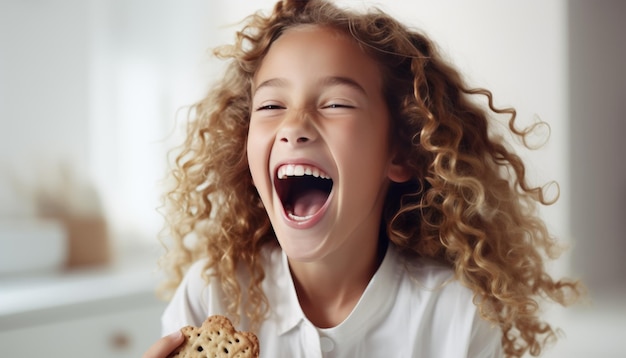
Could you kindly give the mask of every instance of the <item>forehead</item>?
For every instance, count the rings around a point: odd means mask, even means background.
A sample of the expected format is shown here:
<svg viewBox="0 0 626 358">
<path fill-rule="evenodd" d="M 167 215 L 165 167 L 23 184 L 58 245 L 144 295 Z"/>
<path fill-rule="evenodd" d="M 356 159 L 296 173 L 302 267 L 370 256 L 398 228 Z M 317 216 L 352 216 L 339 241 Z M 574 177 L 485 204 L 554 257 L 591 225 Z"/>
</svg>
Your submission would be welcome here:
<svg viewBox="0 0 626 358">
<path fill-rule="evenodd" d="M 377 62 L 367 54 L 351 36 L 337 29 L 315 25 L 301 25 L 287 30 L 273 42 L 254 77 L 255 86 L 271 77 L 283 77 L 291 75 L 301 77 L 320 75 L 329 76 L 345 76 L 366 82 L 368 86 L 374 86 L 380 89 L 382 81 L 381 71 Z"/>
</svg>

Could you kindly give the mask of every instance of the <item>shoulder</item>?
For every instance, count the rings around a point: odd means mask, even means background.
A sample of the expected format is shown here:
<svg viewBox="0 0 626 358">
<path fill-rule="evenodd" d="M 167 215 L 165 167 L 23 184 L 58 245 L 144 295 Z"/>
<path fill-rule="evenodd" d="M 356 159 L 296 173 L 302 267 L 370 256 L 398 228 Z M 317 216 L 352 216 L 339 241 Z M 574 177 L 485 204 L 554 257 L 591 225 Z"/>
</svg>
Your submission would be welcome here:
<svg viewBox="0 0 626 358">
<path fill-rule="evenodd" d="M 396 259 L 397 270 L 400 278 L 399 283 L 398 300 L 415 312 L 420 312 L 419 317 L 433 327 L 440 326 L 444 329 L 449 325 L 468 327 L 472 325 L 477 308 L 474 302 L 474 292 L 459 281 L 456 277 L 452 268 L 444 264 L 428 258 L 410 258 L 397 254 Z"/>
<path fill-rule="evenodd" d="M 162 316 L 162 333 L 167 334 L 187 325 L 200 326 L 207 316 L 217 314 L 226 314 L 228 301 L 218 279 L 214 274 L 214 269 L 208 266 L 208 258 L 195 261 L 188 269 Z M 281 259 L 281 252 L 269 247 L 261 249 L 259 254 L 266 272 L 276 261 Z M 239 282 L 241 287 L 247 287 L 250 279 L 249 270 L 241 266 L 237 271 L 235 279 Z M 246 292 L 242 289 L 242 301 L 247 299 Z"/>
<path fill-rule="evenodd" d="M 185 274 L 178 289 L 185 288 L 199 294 L 199 290 L 210 290 L 218 288 L 220 286 L 214 283 L 215 269 L 209 266 L 207 257 L 196 261 L 190 265 Z M 264 270 L 275 266 L 281 259 L 281 250 L 270 246 L 266 246 L 260 250 L 259 255 Z M 244 285 L 249 278 L 249 271 L 241 265 L 236 272 L 236 280 Z"/>
<path fill-rule="evenodd" d="M 162 335 L 168 334 L 181 328 L 188 325 L 199 326 L 207 315 L 209 302 L 205 299 L 214 296 L 210 291 L 215 291 L 204 278 L 206 269 L 207 262 L 206 258 L 195 262 L 188 269 L 161 317 L 162 329 Z"/>
<path fill-rule="evenodd" d="M 398 253 L 396 255 L 397 265 L 402 277 L 403 284 L 413 289 L 437 295 L 448 294 L 455 295 L 460 294 L 465 298 L 473 296 L 473 292 L 468 288 L 462 285 L 456 278 L 453 268 L 445 264 L 429 258 L 419 257 L 416 258 L 403 256 Z"/>
<path fill-rule="evenodd" d="M 424 342 L 417 338 L 424 345 L 434 344 L 431 352 L 437 352 L 437 356 L 501 357 L 501 331 L 498 326 L 484 320 L 480 315 L 478 308 L 475 303 L 475 292 L 462 284 L 456 277 L 453 269 L 449 266 L 431 259 L 425 258 L 411 259 L 397 255 L 398 267 L 401 277 L 399 291 L 399 297 L 405 312 L 412 312 L 412 323 L 415 327 L 414 332 L 431 332 L 431 337 L 436 337 L 433 342 Z"/>
<path fill-rule="evenodd" d="M 202 278 L 204 273 L 211 273 L 207 266 L 208 262 L 208 258 L 202 258 L 192 263 L 188 269 L 185 275 L 184 280 L 191 281 L 195 281 Z"/>
</svg>

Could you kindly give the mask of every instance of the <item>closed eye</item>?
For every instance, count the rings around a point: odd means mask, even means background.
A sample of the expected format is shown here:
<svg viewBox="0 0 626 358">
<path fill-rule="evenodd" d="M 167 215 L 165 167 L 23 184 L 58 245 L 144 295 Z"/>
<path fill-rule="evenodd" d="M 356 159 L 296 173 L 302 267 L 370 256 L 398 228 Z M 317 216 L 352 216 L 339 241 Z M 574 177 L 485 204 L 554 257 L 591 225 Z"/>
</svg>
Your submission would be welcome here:
<svg viewBox="0 0 626 358">
<path fill-rule="evenodd" d="M 271 105 L 266 105 L 256 108 L 256 111 L 270 110 L 274 110 L 285 109 L 284 107 L 278 105 L 270 104 Z"/>
<path fill-rule="evenodd" d="M 355 107 L 351 105 L 341 104 L 329 104 L 322 108 L 332 108 L 330 109 L 337 108 L 355 108 Z"/>
</svg>

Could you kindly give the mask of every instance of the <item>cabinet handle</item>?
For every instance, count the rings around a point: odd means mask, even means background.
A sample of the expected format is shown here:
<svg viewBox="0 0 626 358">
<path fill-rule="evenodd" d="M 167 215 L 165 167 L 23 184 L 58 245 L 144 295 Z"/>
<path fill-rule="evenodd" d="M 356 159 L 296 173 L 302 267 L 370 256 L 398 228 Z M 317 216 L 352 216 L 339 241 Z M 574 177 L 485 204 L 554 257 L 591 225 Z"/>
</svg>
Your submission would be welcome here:
<svg viewBox="0 0 626 358">
<path fill-rule="evenodd" d="M 117 332 L 113 334 L 112 334 L 110 338 L 110 345 L 113 350 L 117 351 L 121 351 L 129 349 L 131 345 L 132 341 L 130 335 L 126 332 Z"/>
</svg>

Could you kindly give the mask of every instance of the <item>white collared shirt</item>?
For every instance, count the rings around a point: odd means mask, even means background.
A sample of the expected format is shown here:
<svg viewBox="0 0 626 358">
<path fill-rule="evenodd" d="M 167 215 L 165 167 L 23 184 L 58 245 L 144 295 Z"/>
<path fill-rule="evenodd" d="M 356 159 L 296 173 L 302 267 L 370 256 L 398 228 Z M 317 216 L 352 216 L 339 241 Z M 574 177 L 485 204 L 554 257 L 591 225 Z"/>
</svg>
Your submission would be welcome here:
<svg viewBox="0 0 626 358">
<path fill-rule="evenodd" d="M 430 260 L 421 259 L 417 262 L 406 262 L 391 244 L 381 265 L 371 280 L 356 306 L 348 317 L 336 327 L 325 329 L 316 328 L 306 317 L 300 307 L 285 254 L 278 248 L 264 251 L 266 277 L 262 286 L 270 305 L 270 314 L 256 333 L 259 339 L 262 358 L 274 358 L 323 357 L 327 358 L 354 357 L 487 358 L 502 357 L 501 330 L 480 318 L 476 306 L 472 303 L 473 293 L 453 278 L 452 270 Z M 200 261 L 193 264 L 178 288 L 172 300 L 162 316 L 162 334 L 168 334 L 186 325 L 200 326 L 209 315 L 226 313 L 222 291 L 214 284 L 207 285 L 201 274 L 206 261 Z M 243 318 L 237 330 L 249 330 L 248 322 Z"/>
</svg>

